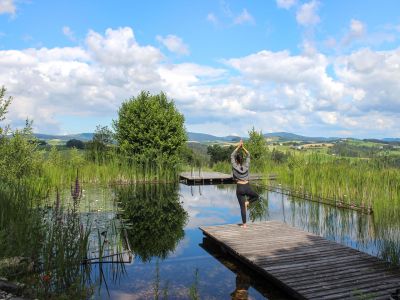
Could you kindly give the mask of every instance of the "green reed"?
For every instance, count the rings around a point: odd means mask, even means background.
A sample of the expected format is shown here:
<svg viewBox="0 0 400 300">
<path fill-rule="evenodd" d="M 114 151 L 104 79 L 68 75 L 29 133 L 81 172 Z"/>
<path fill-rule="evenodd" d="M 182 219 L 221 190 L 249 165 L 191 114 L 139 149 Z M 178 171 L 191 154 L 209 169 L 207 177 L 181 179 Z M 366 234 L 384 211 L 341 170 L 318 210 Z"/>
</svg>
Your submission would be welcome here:
<svg viewBox="0 0 400 300">
<path fill-rule="evenodd" d="M 6 262 L 18 259 L 24 262 L 24 264 L 17 264 L 14 268 L 0 269 L 0 275 L 6 276 L 8 279 L 21 281 L 27 284 L 26 293 L 31 297 L 38 297 L 42 299 L 52 299 L 64 294 L 74 296 L 79 298 L 88 293 L 84 278 L 88 272 L 81 264 L 88 250 L 88 233 L 81 224 L 77 209 L 77 202 L 71 208 L 64 208 L 58 196 L 54 204 L 41 199 L 47 195 L 47 190 L 40 190 L 47 185 L 33 185 L 36 179 L 25 179 L 20 181 L 0 183 L 0 261 Z"/>
<path fill-rule="evenodd" d="M 53 186 L 58 184 L 66 186 L 75 178 L 77 169 L 79 169 L 79 176 L 83 182 L 106 184 L 114 183 L 119 184 L 146 183 L 157 182 L 168 182 L 177 181 L 181 167 L 179 163 L 161 159 L 152 159 L 131 157 L 120 154 L 115 150 L 111 151 L 105 155 L 95 154 L 89 158 L 87 151 L 67 150 L 58 154 L 54 160 L 54 155 L 49 155 L 45 161 L 44 172 L 44 176 L 49 179 L 51 185 Z"/>
<path fill-rule="evenodd" d="M 38 257 L 41 242 L 44 236 L 44 226 L 42 222 L 43 215 L 43 211 L 37 208 L 37 200 L 41 195 L 40 190 L 31 188 L 21 181 L 15 182 L 10 182 L 0 181 L 0 260 L 3 258 L 19 256 L 22 257 Z M 6 274 L 5 275 L 11 276 L 14 274 Z"/>
<path fill-rule="evenodd" d="M 296 193 L 310 196 L 324 198 L 342 202 L 350 205 L 363 206 L 372 206 L 375 210 L 384 207 L 398 208 L 400 203 L 400 169 L 385 167 L 375 163 L 374 159 L 357 159 L 333 158 L 326 155 L 316 154 L 304 155 L 306 154 L 292 154 L 286 163 L 282 164 L 270 164 L 266 167 L 267 171 L 277 173 L 279 182 L 293 189 Z"/>
</svg>

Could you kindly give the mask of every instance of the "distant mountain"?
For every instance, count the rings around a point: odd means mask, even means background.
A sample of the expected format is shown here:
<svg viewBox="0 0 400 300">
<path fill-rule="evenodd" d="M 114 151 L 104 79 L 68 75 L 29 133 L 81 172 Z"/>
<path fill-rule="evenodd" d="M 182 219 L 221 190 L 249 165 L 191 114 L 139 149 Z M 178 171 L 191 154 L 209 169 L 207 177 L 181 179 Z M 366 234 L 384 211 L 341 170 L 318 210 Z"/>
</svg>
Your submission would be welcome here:
<svg viewBox="0 0 400 300">
<path fill-rule="evenodd" d="M 82 133 L 78 134 L 62 135 L 53 135 L 36 133 L 35 132 L 34 136 L 39 139 L 42 140 L 52 140 L 56 139 L 58 140 L 65 141 L 65 142 L 72 139 L 77 139 L 83 141 L 88 141 L 92 139 L 93 137 L 93 133 Z"/>
<path fill-rule="evenodd" d="M 382 140 L 386 142 L 400 142 L 400 138 L 383 138 Z"/>
<path fill-rule="evenodd" d="M 240 140 L 240 137 L 236 136 L 230 136 L 220 137 L 208 134 L 199 133 L 187 132 L 188 138 L 189 141 L 193 141 L 202 143 L 209 142 L 235 142 Z"/>
<path fill-rule="evenodd" d="M 340 139 L 341 138 L 333 137 L 312 137 L 304 136 L 286 132 L 276 132 L 272 133 L 268 133 L 264 134 L 264 137 L 269 138 L 274 138 L 272 137 L 278 138 L 283 141 L 304 141 L 317 142 L 319 141 L 324 142 L 336 140 Z"/>
<path fill-rule="evenodd" d="M 342 138 L 334 137 L 311 137 L 299 135 L 287 132 L 274 132 L 264 134 L 264 137 L 269 138 L 275 138 L 280 141 L 290 141 L 313 142 L 325 142 L 339 140 Z M 215 136 L 210 134 L 187 132 L 189 142 L 207 143 L 228 142 L 238 142 L 242 137 L 245 141 L 249 137 L 243 137 L 229 135 L 220 137 L 221 136 Z M 93 137 L 93 133 L 84 133 L 65 135 L 56 135 L 42 134 L 38 133 L 34 134 L 38 139 L 43 140 L 52 140 L 57 139 L 65 142 L 71 139 L 76 139 L 84 141 L 90 141 Z M 396 143 L 400 142 L 400 138 L 385 138 L 381 139 L 364 139 L 367 141 L 372 141 L 386 143 Z"/>
</svg>

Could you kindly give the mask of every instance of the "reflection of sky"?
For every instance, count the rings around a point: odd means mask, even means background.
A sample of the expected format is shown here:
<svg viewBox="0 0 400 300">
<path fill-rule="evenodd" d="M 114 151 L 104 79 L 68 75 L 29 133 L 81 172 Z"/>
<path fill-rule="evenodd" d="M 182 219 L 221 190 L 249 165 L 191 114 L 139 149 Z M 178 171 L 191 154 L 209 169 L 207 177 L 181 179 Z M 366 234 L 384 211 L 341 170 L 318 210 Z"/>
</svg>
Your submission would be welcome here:
<svg viewBox="0 0 400 300">
<path fill-rule="evenodd" d="M 200 226 L 233 223 L 241 222 L 239 206 L 236 196 L 234 185 L 216 186 L 191 186 L 180 185 L 180 200 L 189 217 L 185 230 L 185 236 L 179 243 L 174 252 L 169 255 L 165 260 L 159 262 L 160 282 L 160 291 L 168 284 L 168 294 L 170 299 L 188 299 L 189 288 L 195 282 L 194 278 L 195 270 L 198 269 L 200 298 L 215 299 L 230 299 L 230 294 L 235 288 L 235 275 L 199 246 L 203 238 L 202 232 L 197 228 Z M 268 199 L 268 210 L 262 220 L 278 220 L 336 241 L 360 250 L 376 255 L 378 251 L 375 245 L 375 237 L 374 223 L 370 216 L 359 214 L 354 211 L 339 209 L 312 202 L 289 199 L 286 195 L 270 192 L 263 192 L 262 197 Z M 156 275 L 156 264 L 157 258 L 153 258 L 151 262 L 142 263 L 139 257 L 131 264 L 126 266 L 126 274 L 114 284 L 111 279 L 112 275 L 108 274 L 108 283 L 112 299 L 148 299 L 154 297 L 154 286 Z M 254 289 L 250 289 L 250 299 L 264 299 L 261 295 Z M 100 298 L 109 298 L 103 286 L 99 294 Z"/>
<path fill-rule="evenodd" d="M 183 201 L 183 206 L 189 215 L 189 220 L 186 229 L 197 228 L 204 225 L 211 225 L 232 223 L 236 223 L 240 222 L 239 209 L 239 205 L 236 197 L 235 190 L 219 189 L 212 185 L 200 186 L 191 186 L 181 185 L 180 187 L 181 201 Z"/>
<path fill-rule="evenodd" d="M 230 299 L 230 294 L 235 290 L 236 276 L 198 245 L 202 243 L 203 235 L 198 226 L 207 225 L 233 223 L 240 223 L 240 215 L 239 206 L 234 189 L 221 189 L 214 186 L 202 186 L 199 191 L 199 186 L 191 187 L 180 184 L 180 194 L 182 205 L 189 215 L 188 222 L 185 228 L 185 236 L 179 243 L 174 252 L 170 254 L 168 258 L 159 262 L 160 286 L 160 296 L 161 300 L 166 285 L 168 285 L 168 299 L 189 299 L 189 288 L 194 285 L 196 268 L 198 272 L 198 286 L 200 299 Z M 117 282 L 111 281 L 112 277 L 108 271 L 108 285 L 112 299 L 154 299 L 154 288 L 156 273 L 157 258 L 153 258 L 151 262 L 144 263 L 137 257 L 132 264 L 126 266 L 126 274 L 119 278 Z M 249 299 L 265 299 L 262 295 L 252 288 L 249 289 Z M 108 295 L 103 285 L 97 297 L 107 299 Z"/>
</svg>

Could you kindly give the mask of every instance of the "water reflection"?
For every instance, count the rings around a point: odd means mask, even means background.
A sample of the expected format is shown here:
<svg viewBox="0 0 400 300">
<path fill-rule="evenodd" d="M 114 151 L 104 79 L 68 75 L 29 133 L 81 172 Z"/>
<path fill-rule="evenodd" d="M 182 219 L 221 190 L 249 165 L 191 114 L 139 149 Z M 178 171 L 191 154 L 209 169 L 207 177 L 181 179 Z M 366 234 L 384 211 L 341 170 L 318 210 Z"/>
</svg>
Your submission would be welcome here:
<svg viewBox="0 0 400 300">
<path fill-rule="evenodd" d="M 209 238 L 204 238 L 200 246 L 221 263 L 225 267 L 231 271 L 235 276 L 235 281 L 234 289 L 230 294 L 230 299 L 235 300 L 241 300 L 254 299 L 250 292 L 252 288 L 258 291 L 263 297 L 274 300 L 283 299 L 291 299 L 291 297 L 278 289 L 271 283 L 267 281 L 257 273 L 252 270 L 222 250 L 219 245 Z"/>
<path fill-rule="evenodd" d="M 123 186 L 116 188 L 116 192 L 122 219 L 123 219 L 125 224 L 129 227 L 127 231 L 128 238 L 133 252 L 140 256 L 143 261 L 148 261 L 152 257 L 157 257 L 164 259 L 175 250 L 179 242 L 184 236 L 184 227 L 187 221 L 187 213 L 183 208 L 179 200 L 179 186 L 176 184 L 142 184 L 138 185 Z"/>
<path fill-rule="evenodd" d="M 201 299 L 230 299 L 234 297 L 253 299 L 287 299 L 263 280 L 259 283 L 257 274 L 247 272 L 246 268 L 222 254 L 217 254 L 209 249 L 198 247 L 204 237 L 197 227 L 202 226 L 224 224 L 241 222 L 239 206 L 235 193 L 236 185 L 200 186 L 191 187 L 183 185 L 171 184 L 165 185 L 148 184 L 144 185 L 123 186 L 92 194 L 89 189 L 86 193 L 90 203 L 82 210 L 91 211 L 98 221 L 100 216 L 107 220 L 120 218 L 127 227 L 127 235 L 134 254 L 141 257 L 124 268 L 124 275 L 113 282 L 113 272 L 104 275 L 108 285 L 110 296 L 103 285 L 95 298 L 130 299 L 153 298 L 158 293 L 161 299 L 165 293 L 171 299 L 188 299 L 195 280 L 194 275 L 197 269 L 199 274 L 197 289 Z M 257 222 L 267 220 L 278 220 L 291 225 L 396 263 L 400 255 L 400 221 L 398 208 L 374 209 L 374 215 L 366 215 L 353 211 L 296 199 L 274 192 L 263 190 L 259 187 L 257 191 L 263 198 L 249 208 L 249 220 Z M 118 202 L 119 213 L 111 203 Z M 155 286 L 156 278 L 160 283 Z"/>
</svg>

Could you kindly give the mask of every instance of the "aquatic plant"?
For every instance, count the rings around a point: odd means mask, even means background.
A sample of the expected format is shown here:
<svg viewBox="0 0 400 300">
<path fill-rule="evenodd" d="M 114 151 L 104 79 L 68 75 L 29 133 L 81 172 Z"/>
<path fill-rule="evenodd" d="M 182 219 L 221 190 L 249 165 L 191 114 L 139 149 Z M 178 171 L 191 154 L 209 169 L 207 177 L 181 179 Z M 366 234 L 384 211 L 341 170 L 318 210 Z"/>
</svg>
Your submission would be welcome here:
<svg viewBox="0 0 400 300">
<path fill-rule="evenodd" d="M 79 177 L 78 168 L 76 172 L 76 177 L 74 186 L 71 185 L 71 195 L 75 202 L 81 199 L 82 195 L 82 186 L 81 186 L 79 181 Z"/>
</svg>

